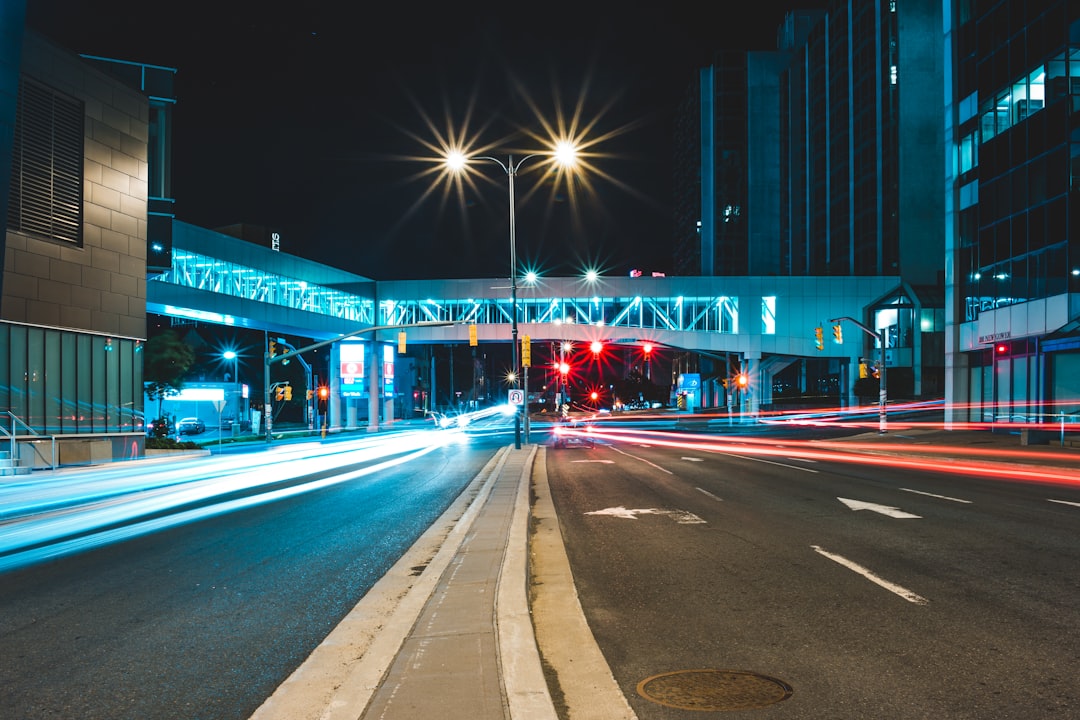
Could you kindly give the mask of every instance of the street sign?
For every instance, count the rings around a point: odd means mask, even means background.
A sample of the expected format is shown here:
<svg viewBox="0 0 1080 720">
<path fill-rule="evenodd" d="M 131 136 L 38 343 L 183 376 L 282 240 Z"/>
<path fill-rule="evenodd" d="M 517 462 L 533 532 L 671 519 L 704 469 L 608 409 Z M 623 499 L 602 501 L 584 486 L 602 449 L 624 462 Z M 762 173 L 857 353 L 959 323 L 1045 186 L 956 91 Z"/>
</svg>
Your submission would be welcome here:
<svg viewBox="0 0 1080 720">
<path fill-rule="evenodd" d="M 508 400 L 509 404 L 516 406 L 520 406 L 524 405 L 524 391 L 520 389 L 509 389 Z"/>
</svg>

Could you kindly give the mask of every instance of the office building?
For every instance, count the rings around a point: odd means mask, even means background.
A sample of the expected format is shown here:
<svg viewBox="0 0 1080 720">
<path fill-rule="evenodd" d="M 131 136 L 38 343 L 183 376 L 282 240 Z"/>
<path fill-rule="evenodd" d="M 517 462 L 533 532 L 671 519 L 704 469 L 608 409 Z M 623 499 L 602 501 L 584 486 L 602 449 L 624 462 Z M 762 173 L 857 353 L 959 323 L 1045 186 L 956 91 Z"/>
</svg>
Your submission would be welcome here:
<svg viewBox="0 0 1080 720">
<path fill-rule="evenodd" d="M 1073 418 L 1080 409 L 1080 4 L 1063 0 L 1031 2 L 1017 0 L 981 4 L 964 0 L 947 3 L 951 23 L 945 28 L 946 65 L 946 155 L 947 333 L 946 350 L 948 419 L 952 422 L 1059 422 Z"/>
<path fill-rule="evenodd" d="M 897 277 L 897 288 L 866 309 L 859 321 L 885 340 L 885 357 L 894 397 L 933 397 L 944 392 L 943 204 L 933 189 L 940 186 L 944 141 L 941 119 L 943 51 L 941 5 L 924 0 L 899 3 L 882 0 L 871 2 L 832 2 L 823 11 L 791 13 L 779 30 L 776 52 L 722 53 L 714 66 L 702 70 L 683 107 L 676 133 L 676 269 L 681 273 L 709 275 L 856 276 Z M 866 335 L 863 354 L 874 357 L 881 342 Z M 858 330 L 850 327 L 847 337 L 861 338 Z"/>
</svg>

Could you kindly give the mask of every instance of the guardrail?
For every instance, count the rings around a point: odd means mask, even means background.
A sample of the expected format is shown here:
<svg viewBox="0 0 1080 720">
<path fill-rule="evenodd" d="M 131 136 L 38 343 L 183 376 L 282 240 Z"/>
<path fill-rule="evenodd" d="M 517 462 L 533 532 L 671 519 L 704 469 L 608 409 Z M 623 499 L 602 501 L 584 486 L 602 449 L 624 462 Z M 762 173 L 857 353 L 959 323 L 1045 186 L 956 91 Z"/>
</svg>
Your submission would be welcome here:
<svg viewBox="0 0 1080 720">
<path fill-rule="evenodd" d="M 6 439 L 10 446 L 10 457 L 14 460 L 18 460 L 21 455 L 17 452 L 20 441 L 30 446 L 39 460 L 49 465 L 50 469 L 55 470 L 57 466 L 57 456 L 56 437 L 52 435 L 44 435 L 35 431 L 19 418 L 9 411 L 4 411 L 3 415 L 6 419 L 4 425 L 0 427 L 0 436 Z M 46 439 L 50 440 L 50 454 L 48 458 L 44 457 L 38 445 L 37 441 Z M 33 466 L 37 466 L 36 461 Z M 20 428 L 23 432 L 19 432 Z"/>
</svg>

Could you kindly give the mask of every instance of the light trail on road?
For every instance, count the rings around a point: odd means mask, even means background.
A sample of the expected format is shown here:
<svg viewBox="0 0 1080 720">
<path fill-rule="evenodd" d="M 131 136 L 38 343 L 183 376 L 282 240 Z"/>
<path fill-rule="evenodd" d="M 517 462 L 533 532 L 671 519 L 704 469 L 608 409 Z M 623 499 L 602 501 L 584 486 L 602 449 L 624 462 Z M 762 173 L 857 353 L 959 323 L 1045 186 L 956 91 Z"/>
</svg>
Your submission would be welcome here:
<svg viewBox="0 0 1080 720">
<path fill-rule="evenodd" d="M 162 469 L 136 464 L 95 473 L 85 472 L 34 482 L 34 478 L 0 491 L 0 572 L 7 571 L 176 526 L 309 492 L 355 479 L 417 459 L 448 444 L 462 442 L 460 429 L 412 432 L 331 444 L 304 443 L 249 455 L 209 458 Z"/>
<path fill-rule="evenodd" d="M 565 434 L 620 443 L 646 443 L 676 449 L 771 457 L 794 458 L 910 469 L 958 475 L 1080 487 L 1080 470 L 1067 467 L 1033 464 L 1039 460 L 1045 460 L 1045 455 L 1018 450 L 1000 450 L 949 445 L 913 445 L 903 443 L 843 441 L 811 441 L 766 439 L 743 436 L 723 436 L 626 429 L 611 430 L 593 426 L 585 429 L 564 429 Z"/>
</svg>

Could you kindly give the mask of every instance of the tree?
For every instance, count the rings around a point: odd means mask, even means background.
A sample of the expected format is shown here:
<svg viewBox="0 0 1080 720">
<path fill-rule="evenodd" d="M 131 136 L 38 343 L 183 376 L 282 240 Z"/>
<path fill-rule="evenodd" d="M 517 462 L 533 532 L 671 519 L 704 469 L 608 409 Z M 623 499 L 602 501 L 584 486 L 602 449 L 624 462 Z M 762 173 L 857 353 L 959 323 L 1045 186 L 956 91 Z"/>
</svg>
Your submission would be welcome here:
<svg viewBox="0 0 1080 720">
<path fill-rule="evenodd" d="M 169 330 L 148 340 L 143 352 L 144 362 L 144 376 L 147 396 L 152 400 L 157 400 L 159 404 L 158 416 L 161 417 L 163 400 L 167 397 L 178 394 L 183 385 L 183 379 L 196 360 L 195 353 L 174 331 Z"/>
</svg>

